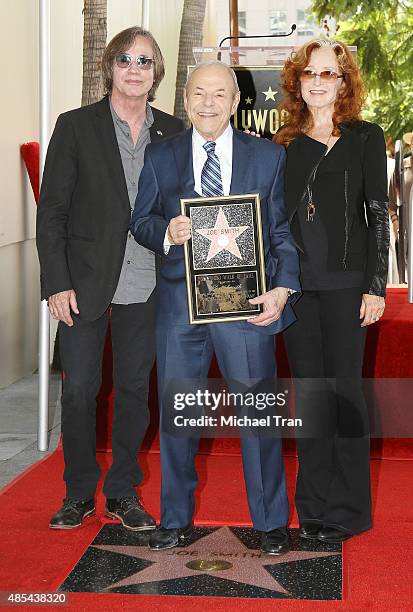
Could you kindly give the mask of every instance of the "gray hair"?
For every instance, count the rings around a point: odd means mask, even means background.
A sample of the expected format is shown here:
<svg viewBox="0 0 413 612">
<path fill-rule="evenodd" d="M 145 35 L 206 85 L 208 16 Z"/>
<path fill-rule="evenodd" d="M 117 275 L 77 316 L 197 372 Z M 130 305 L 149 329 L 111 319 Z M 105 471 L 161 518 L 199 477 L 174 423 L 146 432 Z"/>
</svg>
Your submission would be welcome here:
<svg viewBox="0 0 413 612">
<path fill-rule="evenodd" d="M 234 70 L 229 66 L 223 62 L 218 60 L 209 60 L 211 61 L 200 62 L 188 73 L 187 78 L 185 85 L 185 91 L 187 91 L 190 81 L 194 73 L 199 70 L 206 67 L 211 66 L 221 66 L 225 68 L 229 75 L 230 75 L 234 85 L 234 94 L 239 92 L 239 88 L 236 76 Z"/>
<path fill-rule="evenodd" d="M 335 48 L 339 48 L 343 51 L 344 51 L 343 47 L 341 43 L 332 39 L 326 38 L 322 37 L 324 38 L 316 38 L 311 40 L 310 42 L 316 44 L 321 48 L 323 47 L 335 49 Z"/>
</svg>

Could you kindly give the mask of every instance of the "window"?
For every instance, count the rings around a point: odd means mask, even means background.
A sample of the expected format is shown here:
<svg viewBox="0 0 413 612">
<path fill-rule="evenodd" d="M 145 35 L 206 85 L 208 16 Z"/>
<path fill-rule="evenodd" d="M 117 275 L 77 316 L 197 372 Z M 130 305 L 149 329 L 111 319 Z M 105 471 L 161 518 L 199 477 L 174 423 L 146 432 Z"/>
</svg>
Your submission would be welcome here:
<svg viewBox="0 0 413 612">
<path fill-rule="evenodd" d="M 281 10 L 274 10 L 270 11 L 269 20 L 269 29 L 271 34 L 280 34 L 288 32 L 287 21 L 287 11 Z"/>
<path fill-rule="evenodd" d="M 306 11 L 304 10 L 298 9 L 297 12 L 297 27 L 299 28 L 306 25 Z"/>
<path fill-rule="evenodd" d="M 317 28 L 316 23 L 310 10 L 297 9 L 297 17 L 296 21 L 297 25 L 297 36 L 302 37 L 310 38 L 314 36 Z"/>
<path fill-rule="evenodd" d="M 247 34 L 246 27 L 246 11 L 239 11 L 238 14 L 238 21 L 239 35 L 243 36 Z"/>
</svg>

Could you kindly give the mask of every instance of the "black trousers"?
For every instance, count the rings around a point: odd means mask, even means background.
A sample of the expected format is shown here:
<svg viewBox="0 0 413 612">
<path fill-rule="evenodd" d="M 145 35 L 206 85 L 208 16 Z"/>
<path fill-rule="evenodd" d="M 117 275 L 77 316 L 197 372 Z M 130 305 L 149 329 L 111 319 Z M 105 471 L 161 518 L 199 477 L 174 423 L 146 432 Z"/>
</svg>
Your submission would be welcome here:
<svg viewBox="0 0 413 612">
<path fill-rule="evenodd" d="M 113 362 L 114 402 L 114 413 L 112 429 L 112 463 L 105 480 L 103 490 L 106 497 L 113 498 L 136 495 L 135 486 L 140 484 L 143 476 L 136 458 L 149 422 L 148 395 L 149 375 L 154 362 L 155 345 L 154 328 L 156 297 L 154 292 L 146 303 L 123 305 L 111 304 L 111 327 Z M 70 327 L 63 323 L 59 323 L 61 361 L 64 373 L 62 400 L 62 430 L 65 465 L 64 477 L 67 498 L 88 499 L 93 498 L 101 472 L 96 459 L 96 397 L 101 384 L 102 357 L 109 318 L 109 309 L 98 320 L 89 322 L 73 314 L 74 326 Z"/>
<path fill-rule="evenodd" d="M 300 522 L 318 522 L 328 526 L 336 526 L 353 533 L 361 532 L 371 527 L 370 469 L 369 464 L 370 442 L 368 432 L 368 414 L 362 390 L 362 366 L 366 329 L 360 327 L 359 313 L 361 301 L 361 291 L 357 288 L 326 291 L 305 291 L 295 306 L 297 320 L 284 334 L 291 372 L 295 380 L 296 415 L 303 419 L 303 431 L 297 433 L 299 468 L 296 491 L 296 505 Z"/>
</svg>

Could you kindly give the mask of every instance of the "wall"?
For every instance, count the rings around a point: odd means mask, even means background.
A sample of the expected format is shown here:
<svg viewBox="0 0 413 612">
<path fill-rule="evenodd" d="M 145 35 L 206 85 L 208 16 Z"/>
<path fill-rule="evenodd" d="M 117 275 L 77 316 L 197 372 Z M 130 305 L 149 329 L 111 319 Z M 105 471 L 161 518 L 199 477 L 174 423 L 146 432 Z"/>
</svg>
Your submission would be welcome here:
<svg viewBox="0 0 413 612">
<path fill-rule="evenodd" d="M 37 257 L 34 242 L 34 200 L 20 156 L 19 146 L 26 141 L 38 139 L 38 89 L 37 65 L 38 45 L 37 36 L 38 24 L 37 3 L 24 0 L 14 0 L 13 3 L 0 2 L 0 22 L 2 26 L 0 41 L 0 54 L 2 58 L 2 95 L 0 99 L 2 122 L 2 137 L 0 141 L 0 183 L 1 187 L 0 208 L 0 282 L 1 290 L 0 313 L 0 387 L 5 385 L 34 370 L 36 366 L 38 302 L 39 298 Z"/>
<path fill-rule="evenodd" d="M 35 203 L 25 169 L 21 161 L 19 148 L 21 143 L 39 138 L 38 115 L 38 0 L 13 0 L 13 2 L 0 1 L 0 22 L 1 26 L 0 49 L 4 85 L 0 99 L 0 111 L 3 118 L 0 145 L 0 183 L 1 187 L 0 208 L 0 280 L 1 284 L 0 319 L 0 389 L 37 369 L 37 330 L 39 295 L 39 271 L 34 238 L 35 232 Z M 50 0 L 51 18 L 51 129 L 59 113 L 80 105 L 82 73 L 83 0 Z M 156 106 L 170 113 L 173 109 L 178 46 L 183 0 L 152 0 L 150 8 L 150 28 L 160 44 L 165 58 L 167 74 L 158 91 Z M 108 39 L 124 28 L 141 23 L 141 2 L 137 0 L 108 0 Z"/>
<path fill-rule="evenodd" d="M 164 58 L 166 71 L 164 79 L 159 87 L 154 105 L 162 110 L 166 112 L 173 113 L 175 93 L 176 76 L 178 53 L 180 29 L 183 5 L 183 0 L 155 0 L 151 0 L 150 13 L 150 23 L 149 28 L 156 39 L 161 49 Z"/>
<path fill-rule="evenodd" d="M 51 0 L 52 41 L 53 59 L 51 67 L 52 89 L 52 104 L 51 113 L 53 126 L 58 114 L 65 110 L 79 106 L 81 97 L 82 75 L 82 47 L 83 25 L 82 12 L 83 0 Z M 149 15 L 150 19 L 149 28 L 160 45 L 166 65 L 166 75 L 158 90 L 155 106 L 167 112 L 173 112 L 179 37 L 183 0 L 151 0 Z M 108 41 L 120 31 L 133 25 L 141 25 L 142 2 L 138 0 L 108 0 L 107 9 L 107 31 Z"/>
</svg>

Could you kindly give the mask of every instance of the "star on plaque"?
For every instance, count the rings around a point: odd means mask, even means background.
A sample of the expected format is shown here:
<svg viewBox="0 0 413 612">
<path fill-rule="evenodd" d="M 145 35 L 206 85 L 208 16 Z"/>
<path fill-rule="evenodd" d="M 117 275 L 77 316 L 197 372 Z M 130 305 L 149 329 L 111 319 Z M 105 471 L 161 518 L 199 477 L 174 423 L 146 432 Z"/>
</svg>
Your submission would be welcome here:
<svg viewBox="0 0 413 612">
<path fill-rule="evenodd" d="M 276 580 L 266 568 L 270 569 L 276 565 L 306 560 L 330 557 L 338 554 L 334 552 L 297 551 L 293 550 L 278 557 L 270 556 L 248 547 L 237 537 L 229 527 L 221 527 L 186 546 L 164 551 L 153 551 L 146 546 L 110 545 L 94 545 L 92 548 L 140 559 L 151 564 L 130 575 L 107 586 L 107 590 L 118 591 L 124 587 L 147 583 L 180 579 L 202 575 L 206 575 L 232 582 L 270 590 L 288 596 L 289 592 Z M 192 569 L 197 566 L 201 569 Z"/>
<path fill-rule="evenodd" d="M 249 97 L 245 98 L 245 103 L 248 105 L 252 104 L 252 98 L 248 96 Z"/>
<path fill-rule="evenodd" d="M 242 261 L 242 258 L 236 239 L 242 235 L 248 228 L 248 226 L 230 226 L 223 210 L 220 206 L 214 228 L 206 228 L 196 229 L 197 232 L 209 240 L 210 240 L 210 246 L 206 261 L 206 263 L 219 253 L 224 250 L 229 252 Z"/>
<path fill-rule="evenodd" d="M 266 96 L 265 99 L 265 101 L 271 100 L 275 101 L 275 96 L 278 92 L 272 90 L 271 86 L 269 86 L 267 91 L 263 91 L 262 93 Z"/>
</svg>

